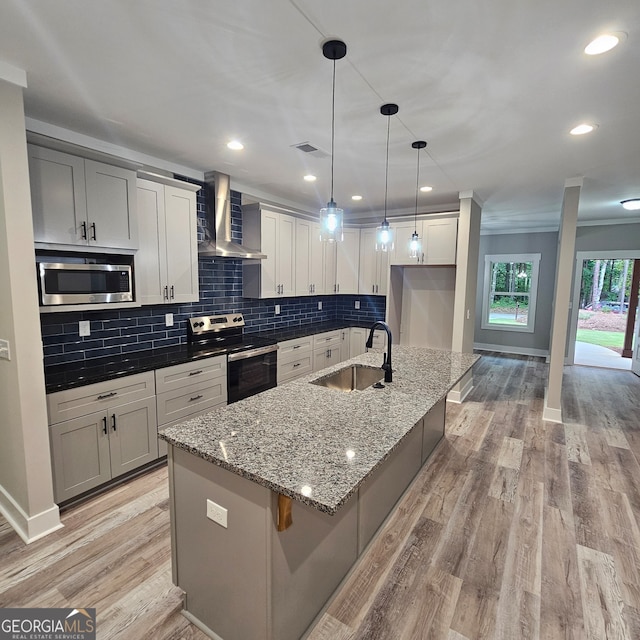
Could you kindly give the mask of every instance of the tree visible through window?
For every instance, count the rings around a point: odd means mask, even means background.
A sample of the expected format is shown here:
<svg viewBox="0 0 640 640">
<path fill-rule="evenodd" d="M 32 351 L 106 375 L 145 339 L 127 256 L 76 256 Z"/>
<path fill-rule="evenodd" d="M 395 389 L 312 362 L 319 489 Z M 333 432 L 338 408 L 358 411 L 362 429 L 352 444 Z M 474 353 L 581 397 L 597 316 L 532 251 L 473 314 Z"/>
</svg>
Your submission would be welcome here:
<svg viewBox="0 0 640 640">
<path fill-rule="evenodd" d="M 536 296 L 540 254 L 526 254 L 522 255 L 485 255 L 485 269 L 482 328 L 532 332 L 534 328 Z"/>
</svg>

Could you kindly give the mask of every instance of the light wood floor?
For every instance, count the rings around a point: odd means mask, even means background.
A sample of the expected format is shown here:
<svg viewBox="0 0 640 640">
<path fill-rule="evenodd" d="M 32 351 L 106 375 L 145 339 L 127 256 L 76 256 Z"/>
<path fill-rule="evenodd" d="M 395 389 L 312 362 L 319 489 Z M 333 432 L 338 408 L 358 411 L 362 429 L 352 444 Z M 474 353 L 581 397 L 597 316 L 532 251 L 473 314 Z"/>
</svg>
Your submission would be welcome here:
<svg viewBox="0 0 640 640">
<path fill-rule="evenodd" d="M 558 639 L 593 640 L 640 639 L 640 378 L 628 372 L 573 367 L 565 369 L 563 426 L 541 420 L 546 365 L 541 359 L 487 355 L 476 368 L 475 388 L 465 403 L 447 407 L 447 436 L 309 636 L 309 640 L 393 640 Z M 63 514 L 64 529 L 26 547 L 0 518 L 0 607 L 55 606 L 97 607 L 98 639 L 205 639 L 204 635 L 180 616 L 181 594 L 171 583 L 166 469 L 159 469 Z"/>
</svg>

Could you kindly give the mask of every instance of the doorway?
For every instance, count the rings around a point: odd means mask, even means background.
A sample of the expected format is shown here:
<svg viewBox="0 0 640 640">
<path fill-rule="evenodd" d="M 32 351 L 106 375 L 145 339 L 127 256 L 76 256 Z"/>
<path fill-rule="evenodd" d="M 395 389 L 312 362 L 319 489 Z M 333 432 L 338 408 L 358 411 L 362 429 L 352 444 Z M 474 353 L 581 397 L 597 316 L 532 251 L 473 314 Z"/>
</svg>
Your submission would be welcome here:
<svg viewBox="0 0 640 640">
<path fill-rule="evenodd" d="M 631 296 L 634 261 L 640 257 L 640 251 L 621 251 L 595 252 L 577 252 L 574 279 L 574 289 L 567 363 L 573 364 L 614 369 L 632 370 L 632 359 L 623 355 L 630 355 L 628 340 L 625 344 L 625 336 L 631 337 L 628 318 L 632 317 L 631 330 L 636 316 L 637 298 Z"/>
</svg>

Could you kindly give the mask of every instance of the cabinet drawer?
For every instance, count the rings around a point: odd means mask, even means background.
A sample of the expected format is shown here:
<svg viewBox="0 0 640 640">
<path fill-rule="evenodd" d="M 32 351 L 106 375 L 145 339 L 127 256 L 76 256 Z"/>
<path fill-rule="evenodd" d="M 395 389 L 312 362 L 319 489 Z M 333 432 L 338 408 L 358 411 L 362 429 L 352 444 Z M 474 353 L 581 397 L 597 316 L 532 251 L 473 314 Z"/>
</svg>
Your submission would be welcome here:
<svg viewBox="0 0 640 640">
<path fill-rule="evenodd" d="M 110 406 L 123 404 L 146 398 L 155 395 L 154 372 L 151 371 L 75 388 L 53 393 L 47 396 L 47 403 L 49 419 L 49 424 L 54 424 L 102 410 Z"/>
<path fill-rule="evenodd" d="M 313 342 L 313 335 L 279 343 L 278 346 L 278 364 L 282 364 L 297 361 L 304 355 L 311 357 Z"/>
<path fill-rule="evenodd" d="M 158 395 L 163 393 L 197 384 L 217 378 L 226 376 L 226 356 L 219 356 L 158 369 L 155 373 L 156 391 Z"/>
<path fill-rule="evenodd" d="M 315 335 L 314 338 L 313 345 L 314 351 L 323 348 L 340 347 L 342 340 L 342 330 L 335 330 L 337 331 L 328 332 Z"/>
<path fill-rule="evenodd" d="M 302 355 L 295 360 L 288 362 L 278 364 L 278 385 L 306 374 L 312 372 L 313 368 L 313 358 L 312 353 L 305 354 Z"/>
<path fill-rule="evenodd" d="M 220 405 L 226 404 L 227 400 L 226 376 L 216 378 L 212 380 L 177 389 L 157 395 L 157 411 L 158 425 L 163 426 L 168 422 L 186 419 L 205 412 Z"/>
</svg>

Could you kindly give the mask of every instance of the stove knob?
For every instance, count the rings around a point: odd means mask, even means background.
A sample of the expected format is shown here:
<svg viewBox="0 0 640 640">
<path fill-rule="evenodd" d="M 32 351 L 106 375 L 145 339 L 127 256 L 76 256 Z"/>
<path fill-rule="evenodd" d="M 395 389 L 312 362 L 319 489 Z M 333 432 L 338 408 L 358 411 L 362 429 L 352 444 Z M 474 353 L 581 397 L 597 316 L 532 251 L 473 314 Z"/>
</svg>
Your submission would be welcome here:
<svg viewBox="0 0 640 640">
<path fill-rule="evenodd" d="M 233 322 L 239 322 L 243 319 L 240 317 L 234 317 Z"/>
<path fill-rule="evenodd" d="M 205 323 L 203 322 L 205 321 L 201 321 L 198 323 L 199 322 L 195 323 L 196 328 L 197 327 L 203 327 Z"/>
</svg>

